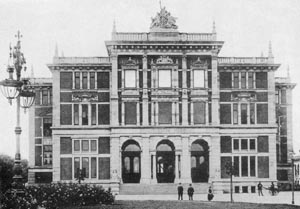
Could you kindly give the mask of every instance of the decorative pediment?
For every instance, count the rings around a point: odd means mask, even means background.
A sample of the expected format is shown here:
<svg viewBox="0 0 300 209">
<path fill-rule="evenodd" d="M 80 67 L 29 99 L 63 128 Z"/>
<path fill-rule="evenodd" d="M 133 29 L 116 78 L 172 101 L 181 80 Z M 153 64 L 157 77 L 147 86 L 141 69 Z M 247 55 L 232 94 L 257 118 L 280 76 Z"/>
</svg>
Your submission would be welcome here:
<svg viewBox="0 0 300 209">
<path fill-rule="evenodd" d="M 131 59 L 131 57 L 127 58 L 129 59 L 123 64 L 129 66 L 133 66 L 137 65 L 136 61 Z"/>
<path fill-rule="evenodd" d="M 73 92 L 72 95 L 72 101 L 75 102 L 80 102 L 84 101 L 85 102 L 98 101 L 98 96 L 97 92 Z"/>
<path fill-rule="evenodd" d="M 161 57 L 157 59 L 156 64 L 173 64 L 173 60 L 168 56 L 159 56 Z"/>
<path fill-rule="evenodd" d="M 170 12 L 168 12 L 165 7 L 161 8 L 160 12 L 156 14 L 157 15 L 153 18 L 151 18 L 152 20 L 151 24 L 150 29 L 158 28 L 169 29 L 176 29 L 179 27 L 176 24 L 176 18 L 172 16 L 171 16 Z"/>
<path fill-rule="evenodd" d="M 240 91 L 238 92 L 233 92 L 232 95 L 232 101 L 238 101 L 245 102 L 254 101 L 256 100 L 255 96 L 255 92 L 244 91 Z"/>
<path fill-rule="evenodd" d="M 198 57 L 198 59 L 192 63 L 192 66 L 196 68 L 207 68 L 208 65 L 206 61 L 205 62 L 200 60 L 200 57 Z"/>
</svg>

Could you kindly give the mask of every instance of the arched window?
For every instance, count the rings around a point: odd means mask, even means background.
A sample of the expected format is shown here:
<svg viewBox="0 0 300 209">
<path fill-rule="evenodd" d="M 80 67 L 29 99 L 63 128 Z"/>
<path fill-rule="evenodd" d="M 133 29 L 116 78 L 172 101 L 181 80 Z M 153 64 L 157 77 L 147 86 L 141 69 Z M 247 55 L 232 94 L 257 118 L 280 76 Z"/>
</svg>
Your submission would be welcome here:
<svg viewBox="0 0 300 209">
<path fill-rule="evenodd" d="M 124 171 L 125 173 L 129 173 L 130 171 L 130 158 L 129 157 L 125 157 L 124 160 Z"/>
<path fill-rule="evenodd" d="M 133 162 L 133 172 L 135 173 L 139 173 L 140 171 L 139 165 L 140 167 L 139 161 L 139 157 L 134 157 Z"/>
</svg>

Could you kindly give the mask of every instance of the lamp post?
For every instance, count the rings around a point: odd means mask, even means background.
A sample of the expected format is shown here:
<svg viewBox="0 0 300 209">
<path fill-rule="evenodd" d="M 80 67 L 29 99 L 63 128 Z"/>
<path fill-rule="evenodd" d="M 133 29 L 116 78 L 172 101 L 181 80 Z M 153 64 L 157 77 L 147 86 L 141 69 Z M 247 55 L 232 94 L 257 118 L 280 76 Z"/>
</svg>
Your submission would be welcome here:
<svg viewBox="0 0 300 209">
<path fill-rule="evenodd" d="M 292 165 L 292 204 L 294 204 L 294 178 L 295 174 L 294 167 L 294 154 L 292 151 L 290 154 Z"/>
<path fill-rule="evenodd" d="M 15 130 L 16 140 L 16 150 L 14 164 L 14 172 L 12 188 L 14 192 L 18 193 L 18 192 L 22 191 L 23 185 L 23 181 L 21 164 L 20 143 L 20 136 L 22 131 L 20 125 L 20 106 L 26 109 L 32 106 L 35 98 L 35 94 L 33 90 L 29 86 L 29 78 L 21 78 L 22 70 L 26 72 L 26 65 L 25 67 L 26 62 L 23 54 L 21 51 L 21 42 L 20 40 L 22 36 L 18 30 L 16 37 L 17 39 L 17 44 L 12 49 L 10 45 L 9 61 L 7 67 L 7 71 L 9 75 L 9 78 L 4 80 L 0 82 L 0 89 L 4 96 L 8 99 L 10 104 L 12 104 L 12 100 L 16 98 L 16 109 L 17 117 Z M 14 72 L 16 72 L 16 80 L 13 76 Z"/>
</svg>

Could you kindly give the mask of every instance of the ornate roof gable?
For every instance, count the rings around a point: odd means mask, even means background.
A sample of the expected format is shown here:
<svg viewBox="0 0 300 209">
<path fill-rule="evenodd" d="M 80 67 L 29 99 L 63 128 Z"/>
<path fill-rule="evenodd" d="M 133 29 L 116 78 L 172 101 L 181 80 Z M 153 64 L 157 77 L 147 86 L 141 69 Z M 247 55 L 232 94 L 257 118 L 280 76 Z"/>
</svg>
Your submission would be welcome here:
<svg viewBox="0 0 300 209">
<path fill-rule="evenodd" d="M 179 27 L 176 24 L 176 18 L 172 16 L 171 16 L 170 12 L 168 12 L 165 7 L 161 8 L 161 9 L 159 13 L 158 12 L 155 18 L 150 18 L 152 19 L 152 23 L 151 24 L 150 29 L 158 28 L 171 29 L 176 29 Z"/>
</svg>

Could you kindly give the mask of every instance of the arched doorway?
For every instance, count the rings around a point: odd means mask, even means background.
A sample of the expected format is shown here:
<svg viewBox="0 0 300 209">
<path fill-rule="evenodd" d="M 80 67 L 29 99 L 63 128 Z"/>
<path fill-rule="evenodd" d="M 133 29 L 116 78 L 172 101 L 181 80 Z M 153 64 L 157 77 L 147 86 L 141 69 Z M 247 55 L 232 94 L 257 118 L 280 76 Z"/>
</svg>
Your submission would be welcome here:
<svg viewBox="0 0 300 209">
<path fill-rule="evenodd" d="M 167 140 L 162 140 L 162 141 L 158 143 L 156 150 L 157 150 L 156 159 L 157 165 L 156 163 L 157 181 L 159 183 L 174 183 L 175 175 L 175 149 L 174 145 L 171 141 Z"/>
<path fill-rule="evenodd" d="M 122 177 L 123 183 L 139 183 L 140 181 L 141 176 L 140 161 L 141 150 L 139 145 L 136 141 L 132 140 L 128 140 L 123 144 L 122 149 Z"/>
<path fill-rule="evenodd" d="M 208 145 L 206 141 L 202 140 L 196 140 L 196 141 L 192 143 L 191 150 L 191 174 L 192 182 L 208 182 L 209 174 L 209 154 Z"/>
</svg>

